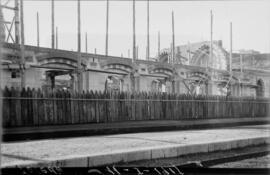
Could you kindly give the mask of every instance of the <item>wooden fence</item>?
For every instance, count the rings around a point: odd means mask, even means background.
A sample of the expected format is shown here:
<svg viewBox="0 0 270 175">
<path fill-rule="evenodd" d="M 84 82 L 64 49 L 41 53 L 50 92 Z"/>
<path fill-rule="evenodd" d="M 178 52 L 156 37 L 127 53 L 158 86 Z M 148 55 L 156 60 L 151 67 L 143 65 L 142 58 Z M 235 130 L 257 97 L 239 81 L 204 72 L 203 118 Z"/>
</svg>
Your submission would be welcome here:
<svg viewBox="0 0 270 175">
<path fill-rule="evenodd" d="M 119 93 L 112 93 L 96 91 L 88 91 L 80 94 L 66 91 L 61 91 L 45 92 L 38 89 L 27 89 L 17 90 L 13 88 L 2 90 L 3 98 L 3 127 L 37 126 L 44 125 L 57 125 L 68 124 L 91 123 L 106 123 L 123 121 L 140 120 L 170 120 L 193 119 L 221 118 L 244 117 L 266 117 L 269 112 L 269 99 L 263 98 L 256 99 L 251 97 L 240 98 L 236 97 L 212 96 L 193 96 L 185 94 L 148 93 L 144 92 L 136 93 L 123 92 Z"/>
</svg>

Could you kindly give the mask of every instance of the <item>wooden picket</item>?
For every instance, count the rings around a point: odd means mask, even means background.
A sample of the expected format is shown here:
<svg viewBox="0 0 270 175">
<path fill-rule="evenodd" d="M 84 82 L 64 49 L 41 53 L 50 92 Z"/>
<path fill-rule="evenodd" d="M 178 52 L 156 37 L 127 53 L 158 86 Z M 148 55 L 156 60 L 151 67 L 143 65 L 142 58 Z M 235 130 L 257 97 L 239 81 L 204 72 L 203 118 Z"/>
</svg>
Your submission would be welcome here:
<svg viewBox="0 0 270 175">
<path fill-rule="evenodd" d="M 133 93 L 127 92 L 112 92 L 86 91 L 80 94 L 76 92 L 71 92 L 62 90 L 54 91 L 42 91 L 39 89 L 24 88 L 21 90 L 13 88 L 6 88 L 2 90 L 3 98 L 3 124 L 4 128 L 13 127 L 52 125 L 77 124 L 88 123 L 105 123 L 140 120 L 169 120 L 198 119 L 218 118 L 261 117 L 265 117 L 269 116 L 269 99 L 265 98 L 243 97 L 207 96 L 202 95 L 196 96 L 185 94 L 174 94 L 146 92 L 137 92 Z"/>
</svg>

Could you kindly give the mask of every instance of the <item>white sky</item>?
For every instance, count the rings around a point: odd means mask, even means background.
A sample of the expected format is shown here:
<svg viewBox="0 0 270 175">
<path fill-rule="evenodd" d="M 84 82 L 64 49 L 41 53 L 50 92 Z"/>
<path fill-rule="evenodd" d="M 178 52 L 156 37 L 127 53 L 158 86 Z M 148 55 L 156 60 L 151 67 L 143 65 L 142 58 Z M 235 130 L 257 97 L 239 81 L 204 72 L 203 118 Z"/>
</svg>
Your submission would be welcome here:
<svg viewBox="0 0 270 175">
<path fill-rule="evenodd" d="M 157 52 L 157 35 L 159 30 L 161 34 L 161 48 L 169 48 L 171 41 L 171 22 L 171 12 L 174 11 L 175 21 L 175 45 L 181 45 L 190 42 L 199 42 L 205 40 L 210 40 L 210 9 L 214 14 L 213 35 L 213 40 L 223 40 L 223 44 L 226 49 L 229 49 L 229 26 L 230 20 L 233 24 L 233 50 L 246 49 L 253 49 L 262 52 L 270 52 L 270 1 L 265 0 L 257 1 L 253 0 L 246 1 L 243 0 L 239 1 L 150 1 L 150 53 L 153 58 Z M 132 1 L 110 1 L 109 48 L 109 55 L 120 56 L 122 52 L 125 57 L 128 55 L 128 49 L 130 49 L 130 55 L 132 55 Z M 85 32 L 88 32 L 88 52 L 94 52 L 94 48 L 97 48 L 97 54 L 104 54 L 105 48 L 106 1 L 89 1 L 81 1 L 82 45 L 82 51 L 85 51 Z M 36 45 L 36 13 L 39 12 L 40 20 L 40 45 L 43 47 L 51 47 L 51 1 L 47 0 L 34 1 L 24 0 L 25 24 L 25 32 L 26 44 L 32 45 Z M 66 1 L 59 0 L 55 2 L 55 26 L 58 26 L 59 49 L 73 50 L 77 50 L 77 1 L 73 0 Z M 145 59 L 146 51 L 146 30 L 147 24 L 146 13 L 147 1 L 136 1 L 136 27 L 137 43 L 139 46 L 139 53 L 140 59 Z M 11 14 L 4 9 L 4 16 L 7 21 Z M 14 4 L 11 1 L 10 5 Z"/>
</svg>

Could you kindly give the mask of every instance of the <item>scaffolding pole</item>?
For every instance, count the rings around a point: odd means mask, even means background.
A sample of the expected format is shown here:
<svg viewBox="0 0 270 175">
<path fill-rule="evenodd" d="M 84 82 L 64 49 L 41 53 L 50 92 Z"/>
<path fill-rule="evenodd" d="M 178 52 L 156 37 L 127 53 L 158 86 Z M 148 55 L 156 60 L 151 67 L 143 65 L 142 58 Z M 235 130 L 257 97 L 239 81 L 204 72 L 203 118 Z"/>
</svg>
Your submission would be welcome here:
<svg viewBox="0 0 270 175">
<path fill-rule="evenodd" d="M 136 49 L 136 60 L 138 60 L 139 56 L 139 46 L 137 44 Z"/>
<path fill-rule="evenodd" d="M 230 65 L 230 75 L 232 72 L 232 22 L 230 22 L 230 61 L 229 59 L 230 63 L 229 62 Z"/>
<path fill-rule="evenodd" d="M 208 68 L 206 68 L 208 72 L 209 64 L 209 60 L 212 61 L 213 59 L 213 18 L 212 9 L 210 12 L 210 59 L 207 59 L 207 65 L 205 66 Z"/>
<path fill-rule="evenodd" d="M 149 31 L 149 0 L 147 0 L 147 48 L 146 57 L 148 61 L 150 58 L 150 46 Z"/>
<path fill-rule="evenodd" d="M 136 30 L 135 24 L 136 22 L 135 19 L 136 21 L 135 16 L 135 0 L 133 0 L 133 63 L 135 61 L 136 57 L 136 33 L 135 28 Z"/>
<path fill-rule="evenodd" d="M 37 47 L 40 47 L 40 38 L 39 34 L 40 36 L 39 29 L 39 14 L 37 11 L 37 17 L 36 15 L 37 21 Z"/>
<path fill-rule="evenodd" d="M 241 83 L 242 85 L 243 71 L 243 65 L 242 61 L 243 57 L 241 53 L 240 54 L 240 74 L 239 89 L 239 94 L 241 98 L 242 94 L 242 86 Z"/>
<path fill-rule="evenodd" d="M 160 56 L 160 31 L 158 31 L 158 56 Z"/>
<path fill-rule="evenodd" d="M 174 13 L 172 10 L 172 61 L 173 65 L 175 61 L 175 41 L 174 26 Z"/>
<path fill-rule="evenodd" d="M 82 77 L 81 72 L 82 74 L 81 69 L 81 17 L 80 0 L 77 0 L 77 14 L 78 20 L 77 18 L 78 25 L 77 23 L 78 31 L 77 30 L 78 38 L 78 57 L 77 74 L 78 88 L 78 92 L 81 92 L 82 90 Z"/>
<path fill-rule="evenodd" d="M 56 49 L 58 49 L 58 27 L 56 25 Z"/>
<path fill-rule="evenodd" d="M 20 66 L 21 72 L 21 88 L 24 88 L 25 86 L 25 54 L 24 37 L 24 19 L 23 4 L 23 0 L 20 0 L 20 16 L 21 32 L 21 42 L 20 46 L 21 54 L 21 62 Z"/>
<path fill-rule="evenodd" d="M 88 53 L 88 44 L 87 35 L 87 31 L 85 34 L 85 52 Z"/>
<path fill-rule="evenodd" d="M 54 0 L 51 0 L 51 26 L 52 24 L 51 29 L 51 46 L 53 50 L 55 47 L 55 43 L 54 42 L 55 38 L 54 34 L 55 36 L 54 31 L 55 28 L 54 23 Z"/>
<path fill-rule="evenodd" d="M 20 44 L 20 28 L 19 24 L 20 26 L 19 22 L 20 24 L 19 20 L 20 22 L 19 15 L 19 0 L 15 0 L 15 42 L 16 44 Z"/>
<path fill-rule="evenodd" d="M 188 52 L 189 50 L 188 55 L 188 65 L 190 65 L 190 61 L 191 57 L 190 52 L 191 54 L 190 46 L 190 42 L 188 42 Z"/>
<path fill-rule="evenodd" d="M 105 43 L 106 41 L 105 46 L 105 55 L 108 56 L 108 37 L 109 33 L 108 35 L 109 21 L 109 0 L 107 0 L 107 4 L 106 15 L 106 39 Z"/>
</svg>

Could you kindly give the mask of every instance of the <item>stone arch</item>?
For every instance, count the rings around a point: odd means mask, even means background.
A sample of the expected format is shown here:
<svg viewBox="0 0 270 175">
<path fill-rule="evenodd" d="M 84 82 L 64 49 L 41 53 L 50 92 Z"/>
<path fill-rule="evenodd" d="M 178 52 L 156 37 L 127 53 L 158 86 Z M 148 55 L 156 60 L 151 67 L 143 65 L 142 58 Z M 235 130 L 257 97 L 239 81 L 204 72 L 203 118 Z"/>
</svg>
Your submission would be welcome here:
<svg viewBox="0 0 270 175">
<path fill-rule="evenodd" d="M 256 91 L 256 97 L 264 97 L 264 90 L 265 86 L 264 88 L 264 83 L 262 79 L 258 79 L 260 80 L 257 80 L 256 86 L 257 84 Z"/>
</svg>

